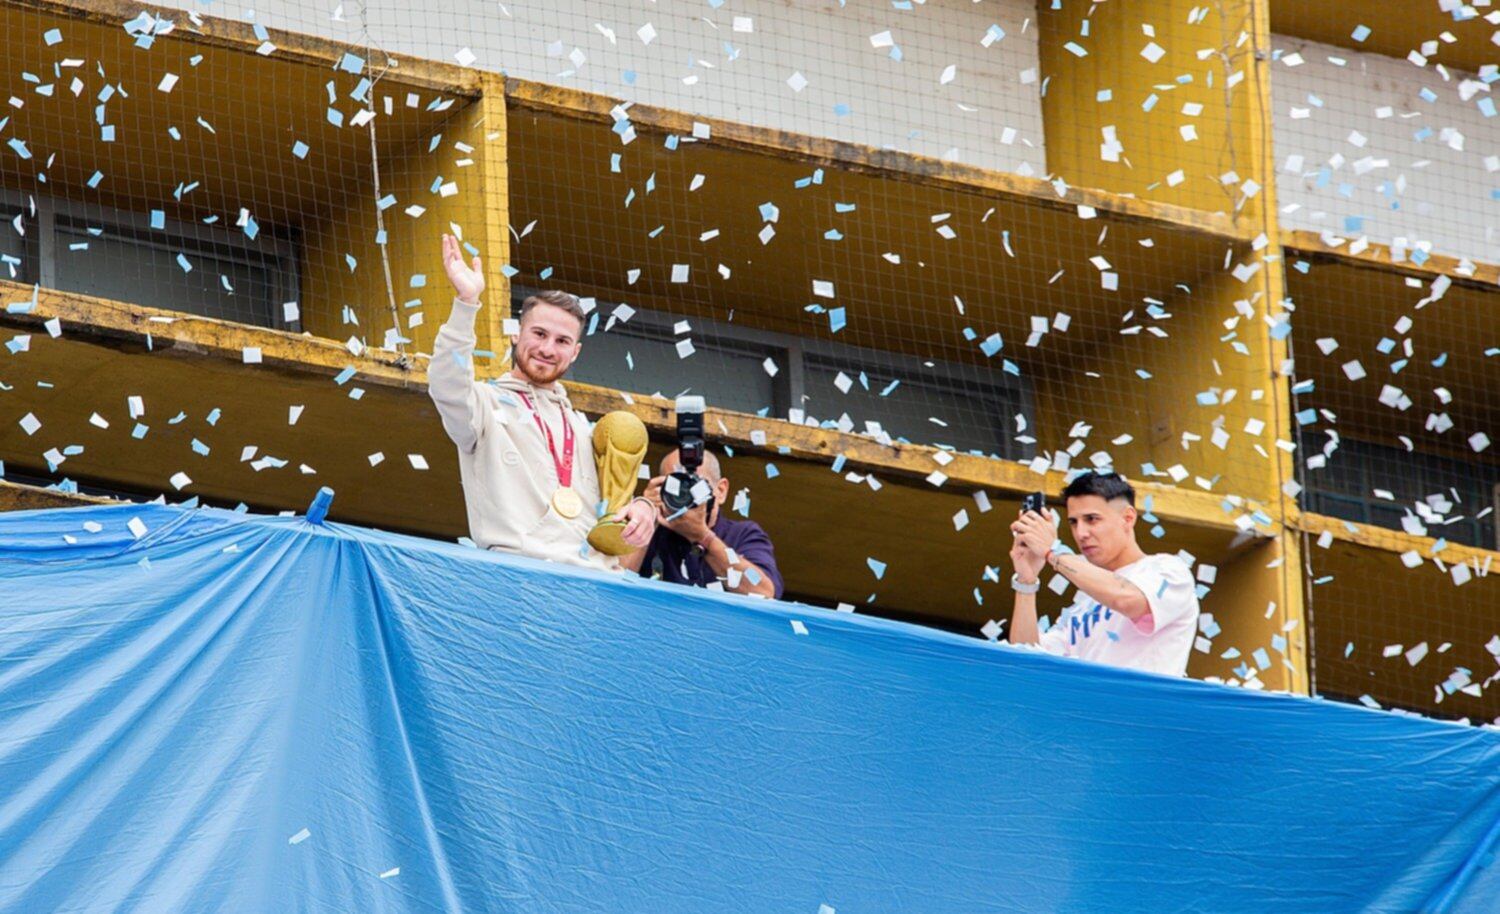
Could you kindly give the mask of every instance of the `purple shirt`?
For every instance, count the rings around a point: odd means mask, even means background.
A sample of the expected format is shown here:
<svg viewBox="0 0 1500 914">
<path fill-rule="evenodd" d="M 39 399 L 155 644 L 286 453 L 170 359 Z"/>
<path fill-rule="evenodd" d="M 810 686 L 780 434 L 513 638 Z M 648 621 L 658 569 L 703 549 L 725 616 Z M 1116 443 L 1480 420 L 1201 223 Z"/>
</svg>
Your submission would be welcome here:
<svg viewBox="0 0 1500 914">
<path fill-rule="evenodd" d="M 648 547 L 639 571 L 640 576 L 649 578 L 654 574 L 656 565 L 660 564 L 661 580 L 673 583 L 705 587 L 718 579 L 706 558 L 693 555 L 693 543 L 664 527 L 658 527 Z M 749 520 L 729 520 L 721 514 L 711 528 L 723 543 L 742 559 L 752 563 L 773 581 L 775 598 L 783 595 L 783 582 L 775 561 L 773 545 L 766 533 L 756 522 Z"/>
</svg>

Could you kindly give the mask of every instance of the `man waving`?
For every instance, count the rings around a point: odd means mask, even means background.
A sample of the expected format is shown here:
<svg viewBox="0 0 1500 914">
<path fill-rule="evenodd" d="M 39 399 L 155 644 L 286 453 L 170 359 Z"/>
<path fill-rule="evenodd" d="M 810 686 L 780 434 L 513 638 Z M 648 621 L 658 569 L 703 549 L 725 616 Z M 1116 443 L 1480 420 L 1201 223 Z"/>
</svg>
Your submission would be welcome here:
<svg viewBox="0 0 1500 914">
<path fill-rule="evenodd" d="M 602 496 L 590 443 L 591 429 L 587 419 L 574 409 L 560 380 L 580 353 L 585 314 L 575 295 L 555 290 L 528 297 L 522 305 L 519 333 L 513 339 L 513 368 L 489 383 L 476 382 L 473 369 L 474 327 L 485 285 L 479 256 L 466 265 L 457 238 L 443 235 L 444 268 L 456 294 L 449 318 L 437 333 L 429 371 L 429 391 L 448 435 L 457 447 L 471 539 L 477 546 L 582 566 L 618 571 L 619 561 L 588 546 L 587 540 Z M 656 525 L 656 510 L 645 498 L 635 498 L 618 513 L 626 543 L 639 548 L 649 542 Z"/>
</svg>

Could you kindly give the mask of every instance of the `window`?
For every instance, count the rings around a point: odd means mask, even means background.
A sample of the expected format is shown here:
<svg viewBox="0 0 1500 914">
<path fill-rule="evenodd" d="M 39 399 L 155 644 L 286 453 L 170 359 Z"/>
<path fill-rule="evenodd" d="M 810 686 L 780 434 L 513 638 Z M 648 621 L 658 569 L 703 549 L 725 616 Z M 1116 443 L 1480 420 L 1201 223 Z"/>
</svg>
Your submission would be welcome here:
<svg viewBox="0 0 1500 914">
<path fill-rule="evenodd" d="M 855 422 L 855 432 L 864 431 L 866 421 L 875 421 L 893 438 L 903 438 L 916 443 L 941 443 L 962 451 L 975 451 L 1008 459 L 1030 458 L 1034 450 L 1008 436 L 1005 426 L 1018 413 L 1029 414 L 1029 398 L 1022 384 L 1004 385 L 965 376 L 974 370 L 921 362 L 886 353 L 878 354 L 852 347 L 822 347 L 804 357 L 808 412 L 823 418 L 838 418 L 846 413 Z M 984 422 L 974 422 L 976 414 L 988 417 Z"/>
<path fill-rule="evenodd" d="M 26 215 L 24 203 L 18 199 L 14 201 L 5 195 L 0 195 L 0 280 L 24 283 L 34 282 L 35 272 L 35 222 Z"/>
<path fill-rule="evenodd" d="M 1428 535 L 1471 546 L 1498 548 L 1495 519 L 1496 487 L 1500 482 L 1500 468 L 1463 462 L 1345 438 L 1323 468 L 1311 471 L 1308 478 L 1309 510 L 1342 519 L 1401 530 L 1407 516 L 1417 516 Z M 1377 488 L 1395 496 L 1391 501 L 1375 494 Z"/>
<path fill-rule="evenodd" d="M 775 356 L 775 350 L 700 331 L 700 322 L 691 321 L 694 332 L 678 336 L 669 324 L 665 326 L 639 314 L 626 323 L 605 332 L 598 330 L 584 339 L 584 351 L 571 374 L 578 381 L 639 393 L 660 393 L 670 399 L 684 393 L 701 395 L 714 407 L 748 413 L 767 410 L 769 414 L 785 413 L 785 400 L 779 397 L 774 380 L 764 368 L 764 359 Z M 695 352 L 684 359 L 680 354 L 676 341 L 690 339 Z"/>
<path fill-rule="evenodd" d="M 282 303 L 298 298 L 295 244 L 264 227 L 254 241 L 239 229 L 201 223 L 185 223 L 153 217 L 151 213 L 72 204 L 48 198 L 35 197 L 35 217 L 21 195 L 0 193 L 0 216 L 7 221 L 0 229 L 0 278 L 23 282 L 38 282 L 45 287 L 260 326 L 297 329 L 282 320 Z M 27 236 L 16 233 L 14 219 L 27 207 L 21 221 Z"/>
<path fill-rule="evenodd" d="M 58 220 L 55 232 L 56 249 L 55 284 L 57 289 L 260 326 L 277 326 L 282 296 L 280 269 L 275 259 L 182 238 L 159 241 L 114 227 L 102 228 L 71 220 Z"/>
<path fill-rule="evenodd" d="M 1024 380 L 974 367 L 930 362 L 890 352 L 804 339 L 693 317 L 680 317 L 656 311 L 637 311 L 626 323 L 617 322 L 606 332 L 615 305 L 598 302 L 591 313 L 583 354 L 569 374 L 574 380 L 637 393 L 658 393 L 671 398 L 683 393 L 702 394 L 710 406 L 740 412 L 839 423 L 854 433 L 867 433 L 867 423 L 874 422 L 893 439 L 942 444 L 1008 459 L 1030 459 L 1035 447 L 1015 441 L 1006 431 L 1016 413 L 1029 413 L 1031 397 Z M 512 286 L 513 314 L 535 288 Z M 694 354 L 681 358 L 678 341 L 691 340 Z M 685 319 L 691 332 L 678 335 L 676 326 Z M 768 358 L 776 368 L 774 377 L 765 367 Z"/>
</svg>

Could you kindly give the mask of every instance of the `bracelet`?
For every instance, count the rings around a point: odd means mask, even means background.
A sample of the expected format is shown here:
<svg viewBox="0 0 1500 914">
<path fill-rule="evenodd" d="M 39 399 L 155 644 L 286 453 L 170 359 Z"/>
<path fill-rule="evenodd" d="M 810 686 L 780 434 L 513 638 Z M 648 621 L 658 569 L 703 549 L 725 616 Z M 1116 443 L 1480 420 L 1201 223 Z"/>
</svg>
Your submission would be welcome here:
<svg viewBox="0 0 1500 914">
<path fill-rule="evenodd" d="M 650 500 L 641 496 L 637 496 L 632 499 L 631 503 L 640 502 L 647 504 L 653 513 L 654 522 L 659 521 L 660 515 L 655 506 Z"/>
<path fill-rule="evenodd" d="M 1039 579 L 1028 584 L 1020 581 L 1017 574 L 1013 574 L 1011 580 L 1011 586 L 1013 590 L 1019 594 L 1027 595 L 1036 594 L 1040 589 L 1041 583 Z"/>
</svg>

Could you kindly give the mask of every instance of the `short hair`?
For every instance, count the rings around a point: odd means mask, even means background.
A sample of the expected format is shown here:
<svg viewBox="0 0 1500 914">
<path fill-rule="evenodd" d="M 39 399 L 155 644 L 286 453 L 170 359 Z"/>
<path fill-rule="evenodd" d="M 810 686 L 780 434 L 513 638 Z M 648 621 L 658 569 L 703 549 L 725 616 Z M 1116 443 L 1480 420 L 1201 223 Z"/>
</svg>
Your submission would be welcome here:
<svg viewBox="0 0 1500 914">
<path fill-rule="evenodd" d="M 1061 493 L 1064 503 L 1070 498 L 1093 495 L 1108 501 L 1123 497 L 1133 509 L 1135 505 L 1135 490 L 1124 477 L 1114 473 L 1102 473 L 1090 470 L 1081 473 L 1068 483 Z"/>
<path fill-rule="evenodd" d="M 525 298 L 520 308 L 519 319 L 524 320 L 525 316 L 537 305 L 546 304 L 563 310 L 574 317 L 579 323 L 581 332 L 585 325 L 586 316 L 578 297 L 570 293 L 559 290 L 550 290 L 536 293 Z"/>
</svg>

